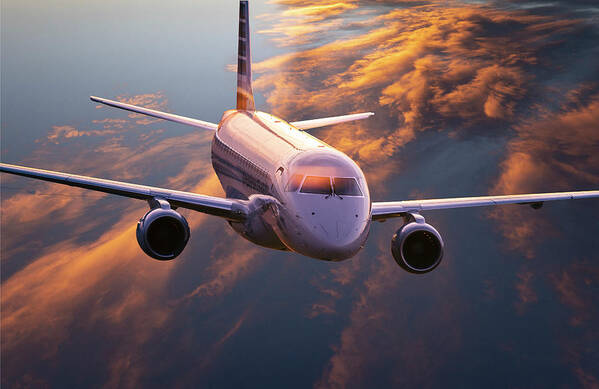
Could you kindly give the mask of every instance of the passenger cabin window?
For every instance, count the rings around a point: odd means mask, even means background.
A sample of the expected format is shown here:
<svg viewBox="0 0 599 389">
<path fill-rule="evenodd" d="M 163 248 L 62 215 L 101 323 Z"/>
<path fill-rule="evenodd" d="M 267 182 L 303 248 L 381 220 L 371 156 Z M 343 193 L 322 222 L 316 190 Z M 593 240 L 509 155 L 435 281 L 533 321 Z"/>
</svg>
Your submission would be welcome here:
<svg viewBox="0 0 599 389">
<path fill-rule="evenodd" d="M 303 177 L 303 175 L 299 174 L 294 174 L 290 179 L 287 185 L 286 190 L 288 192 L 296 192 L 299 188 L 301 184 Z"/>
<path fill-rule="evenodd" d="M 333 177 L 333 186 L 335 194 L 343 196 L 343 195 L 348 196 L 362 196 L 361 190 L 360 190 L 359 186 L 354 178 L 349 178 Z"/>
<path fill-rule="evenodd" d="M 303 184 L 300 192 L 304 193 L 319 194 L 331 195 L 332 193 L 331 185 L 329 177 L 307 176 Z"/>
</svg>

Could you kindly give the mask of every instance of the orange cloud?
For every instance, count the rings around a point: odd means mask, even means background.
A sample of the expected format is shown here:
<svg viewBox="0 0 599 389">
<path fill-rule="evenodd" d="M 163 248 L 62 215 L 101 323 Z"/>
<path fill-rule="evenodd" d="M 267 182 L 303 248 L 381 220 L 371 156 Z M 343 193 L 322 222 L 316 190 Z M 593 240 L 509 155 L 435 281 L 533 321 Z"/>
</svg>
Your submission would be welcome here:
<svg viewBox="0 0 599 389">
<path fill-rule="evenodd" d="M 590 265 L 580 264 L 569 265 L 561 274 L 552 274 L 551 279 L 553 285 L 557 291 L 561 302 L 571 310 L 572 314 L 570 324 L 575 327 L 583 326 L 587 325 L 594 320 L 597 309 L 594 304 L 591 294 L 589 294 L 589 288 L 591 288 L 599 282 L 599 269 Z"/>
<path fill-rule="evenodd" d="M 102 194 L 86 196 L 89 191 L 19 178 L 13 179 L 36 189 L 32 192 L 23 192 L 2 198 L 2 256 L 4 276 L 1 299 L 2 351 L 12 355 L 10 361 L 3 360 L 3 377 L 10 377 L 13 383 L 37 382 L 36 372 L 32 370 L 30 349 L 35 348 L 40 361 L 59 358 L 60 350 L 68 344 L 74 326 L 89 331 L 99 327 L 106 333 L 126 330 L 132 334 L 110 350 L 105 366 L 97 367 L 106 370 L 107 386 L 137 387 L 142 376 L 149 369 L 137 357 L 138 350 L 172 319 L 172 315 L 182 301 L 168 294 L 168 285 L 175 271 L 185 262 L 181 259 L 170 262 L 159 262 L 147 258 L 138 246 L 135 237 L 136 222 L 147 210 L 147 204 L 134 200 L 119 199 Z M 23 164 L 113 179 L 119 179 L 210 194 L 222 195 L 222 190 L 209 161 L 211 134 L 194 132 L 180 137 L 161 139 L 149 139 L 147 143 L 129 146 L 113 139 L 103 139 L 95 150 L 71 149 L 68 158 L 57 152 L 61 145 L 51 143 Z M 226 249 L 222 247 L 218 254 L 198 254 L 217 257 L 203 274 L 198 290 L 209 291 L 202 306 L 214 305 L 214 298 L 229 293 L 238 281 L 255 270 L 257 249 L 243 240 Z M 222 234 L 223 222 L 212 217 L 183 210 L 192 230 L 192 238 L 208 234 Z M 242 321 L 215 343 L 214 352 L 241 327 Z M 6 273 L 5 262 L 11 262 L 11 274 Z M 206 155 L 206 159 L 198 160 L 197 153 Z M 205 226 L 218 226 L 217 232 Z M 96 124 L 110 123 L 103 120 Z"/>
<path fill-rule="evenodd" d="M 115 134 L 118 132 L 115 130 L 100 130 L 78 131 L 75 127 L 68 125 L 63 126 L 53 126 L 52 131 L 48 134 L 47 139 L 53 143 L 58 144 L 60 138 L 73 138 L 87 136 L 102 136 Z"/>
<path fill-rule="evenodd" d="M 596 344 L 599 339 L 599 333 L 597 323 L 599 316 L 597 306 L 594 300 L 593 293 L 599 283 L 599 270 L 593 261 L 572 260 L 569 264 L 556 273 L 550 275 L 550 279 L 561 302 L 570 314 L 569 324 L 574 329 L 576 336 L 570 336 L 566 326 L 559 342 L 563 350 L 564 359 L 571 367 L 574 374 L 582 388 L 595 388 L 599 380 L 592 364 L 594 360 L 595 350 L 588 345 Z"/>
<path fill-rule="evenodd" d="M 59 144 L 64 143 L 65 141 L 83 137 L 102 136 L 106 136 L 120 134 L 136 129 L 140 125 L 144 126 L 160 122 L 162 120 L 156 119 L 151 119 L 146 116 L 138 114 L 128 114 L 129 119 L 110 118 L 106 118 L 99 120 L 92 120 L 92 125 L 101 125 L 103 129 L 80 130 L 71 125 L 52 126 L 52 130 L 48 134 L 46 138 L 50 143 Z M 128 97 L 124 95 L 118 96 L 117 100 L 132 104 L 160 110 L 165 110 L 167 104 L 167 100 L 162 92 L 145 94 Z M 101 105 L 96 108 L 106 108 Z M 130 119 L 138 119 L 134 121 Z"/>
<path fill-rule="evenodd" d="M 599 119 L 599 95 L 590 95 L 585 102 L 575 102 L 580 90 L 573 90 L 569 95 L 572 100 L 557 112 L 543 112 L 539 118 L 532 118 L 515 127 L 517 135 L 508 143 L 508 153 L 501 166 L 501 172 L 491 192 L 496 194 L 527 193 L 580 189 L 593 189 L 599 181 L 599 155 L 596 148 L 599 143 L 599 135 L 595 129 Z M 497 208 L 490 213 L 491 217 L 499 221 L 501 230 L 510 243 L 511 247 L 525 252 L 527 256 L 532 257 L 534 244 L 539 238 L 538 230 L 551 235 L 551 223 L 541 217 L 529 218 L 518 217 L 522 211 L 521 206 Z"/>
<path fill-rule="evenodd" d="M 297 16 L 305 16 L 310 17 L 310 21 L 321 20 L 324 18 L 338 15 L 346 11 L 357 8 L 356 3 L 342 2 L 334 2 L 322 4 L 322 1 L 317 5 L 310 5 L 302 7 L 290 8 L 282 13 L 282 17 Z"/>
<path fill-rule="evenodd" d="M 325 31 L 333 31 L 343 28 L 345 23 L 344 20 L 336 17 L 358 7 L 354 2 L 328 1 L 322 1 L 313 3 L 287 2 L 284 3 L 290 7 L 280 14 L 274 15 L 262 15 L 261 18 L 270 18 L 277 21 L 271 28 L 260 30 L 257 33 L 272 35 L 275 42 L 282 46 L 286 46 L 311 43 L 315 41 Z"/>
<path fill-rule="evenodd" d="M 529 304 L 536 303 L 538 299 L 536 294 L 531 284 L 534 278 L 534 274 L 531 272 L 522 272 L 517 275 L 518 281 L 515 287 L 518 293 L 519 300 L 516 304 L 516 310 L 522 315 Z"/>
<path fill-rule="evenodd" d="M 227 229 L 227 233 L 231 238 L 221 244 L 216 244 L 212 249 L 216 258 L 208 269 L 212 277 L 208 280 L 200 284 L 192 291 L 185 296 L 185 300 L 200 297 L 211 297 L 228 293 L 237 282 L 244 277 L 257 265 L 258 255 L 263 249 L 253 245 L 243 240 L 237 239 L 233 232 Z"/>
<path fill-rule="evenodd" d="M 416 281 L 398 267 L 390 256 L 388 246 L 391 226 L 385 226 L 386 233 L 378 234 L 374 256 L 365 252 L 335 268 L 323 279 L 319 279 L 316 285 L 333 285 L 344 298 L 344 305 L 349 298 L 351 305 L 348 317 L 338 339 L 330 346 L 333 352 L 322 372 L 321 378 L 313 385 L 318 388 L 341 388 L 349 386 L 362 387 L 372 385 L 372 374 L 377 375 L 377 386 L 421 387 L 434 386 L 436 377 L 432 372 L 445 363 L 434 356 L 441 354 L 446 355 L 460 348 L 461 340 L 461 328 L 455 322 L 460 310 L 457 297 L 453 297 L 457 292 L 452 272 L 437 273 L 427 283 L 426 298 L 446 303 L 430 305 L 413 303 L 423 297 L 422 290 L 415 289 L 411 281 Z M 313 307 L 308 317 L 327 314 L 333 305 Z M 351 274 L 351 280 L 339 273 L 342 266 Z M 388 366 L 402 366 L 402 369 L 381 369 L 381 364 Z"/>
<path fill-rule="evenodd" d="M 272 58 L 256 64 L 254 68 L 259 75 L 254 86 L 265 94 L 272 111 L 291 120 L 369 110 L 378 114 L 368 121 L 340 125 L 318 131 L 317 135 L 357 160 L 364 169 L 376 172 L 381 166 L 396 163 L 391 157 L 402 147 L 412 141 L 423 131 L 442 131 L 448 128 L 460 132 L 488 126 L 490 132 L 499 126 L 507 127 L 517 119 L 518 110 L 529 92 L 532 77 L 526 67 L 536 64 L 545 39 L 553 33 L 565 33 L 575 30 L 578 21 L 552 23 L 550 18 L 480 6 L 452 4 L 452 6 L 433 4 L 428 6 L 393 9 L 369 19 L 347 37 L 318 47 Z M 374 182 L 385 179 L 386 175 L 372 177 Z M 314 28 L 306 23 L 301 27 Z"/>
<path fill-rule="evenodd" d="M 465 7 L 453 4 L 449 7 L 431 6 L 408 9 L 385 9 L 384 14 L 359 24 L 359 28 L 333 43 L 256 63 L 257 87 L 264 91 L 274 112 L 294 120 L 368 110 L 378 113 L 373 119 L 320 130 L 317 135 L 356 158 L 374 184 L 385 187 L 385 179 L 395 173 L 399 165 L 395 154 L 425 131 L 445 131 L 458 123 L 460 133 L 478 125 L 488 132 L 514 124 L 530 90 L 532 78 L 526 68 L 539 62 L 537 48 L 556 31 L 567 34 L 577 21 L 553 23 L 548 18 L 472 5 Z M 175 297 L 167 292 L 174 273 L 184 267 L 186 262 L 159 263 L 147 259 L 138 248 L 133 233 L 134 224 L 147 208 L 132 199 L 116 217 L 113 204 L 87 200 L 51 203 L 28 207 L 27 202 L 40 201 L 37 195 L 20 194 L 3 200 L 3 255 L 11 251 L 18 241 L 6 242 L 6 233 L 18 235 L 6 220 L 30 224 L 23 241 L 54 228 L 65 229 L 79 222 L 82 214 L 95 215 L 91 225 L 102 230 L 84 241 L 64 238 L 39 252 L 29 264 L 7 278 L 2 287 L 2 348 L 14 357 L 3 366 L 4 374 L 21 375 L 23 383 L 37 380 L 27 374 L 28 354 L 22 350 L 36 349 L 46 360 L 68 341 L 69 329 L 75 325 L 90 331 L 96 325 L 106 331 L 127 331 L 135 334 L 112 350 L 107 361 L 107 386 L 139 387 L 141 377 L 153 367 L 143 365 L 137 356 L 140 348 L 160 335 L 175 311 L 185 303 L 200 300 L 202 307 L 216 303 L 262 264 L 264 250 L 240 239 L 228 229 L 208 228 L 213 218 L 193 213 L 188 214 L 193 236 L 225 237 L 208 253 L 195 253 L 210 258 L 198 282 Z M 329 280 L 338 287 L 356 287 L 349 318 L 318 385 L 323 386 L 367 385 L 366 373 L 386 359 L 413 372 L 407 377 L 389 371 L 388 381 L 399 386 L 427 386 L 432 378 L 428 373 L 441 362 L 435 357 L 438 350 L 458 350 L 461 340 L 460 328 L 452 325 L 459 307 L 450 304 L 423 310 L 415 320 L 400 309 L 420 297 L 389 256 L 387 234 L 376 252 L 384 253 L 374 259 L 361 256 L 330 271 Z M 91 152 L 79 151 L 66 162 L 63 155 L 52 157 L 47 150 L 32 157 L 37 166 L 164 186 L 210 194 L 223 193 L 208 161 L 197 161 L 197 154 L 209 155 L 209 134 L 194 134 L 164 139 L 149 137 L 139 146 L 128 146 L 120 136 L 104 140 Z M 562 161 L 549 162 L 544 169 L 535 162 L 548 156 L 543 150 L 538 155 L 533 133 L 527 137 L 521 127 L 494 190 L 509 191 L 535 186 L 534 175 L 557 166 L 584 182 L 597 176 Z M 344 25 L 330 19 L 354 9 L 354 3 L 327 2 L 328 8 L 310 1 L 311 8 L 289 14 L 303 24 L 289 37 L 306 43 L 307 36 Z M 305 306 L 309 318 L 336 314 L 341 293 L 329 287 L 318 287 L 324 297 Z M 435 301 L 459 300 L 450 273 L 429 274 Z M 204 362 L 243 329 L 249 314 L 245 311 L 218 332 Z M 162 110 L 166 109 L 166 98 L 160 93 L 129 97 L 121 96 L 117 99 Z M 567 144 L 565 155 L 576 159 L 580 150 L 591 163 L 590 147 L 552 135 L 544 141 Z M 581 102 L 579 107 L 565 109 L 563 124 L 579 123 L 593 103 Z M 522 276 L 517 284 L 523 300 L 533 302 L 532 277 Z M 580 295 L 566 296 L 560 289 L 570 286 L 566 278 L 557 276 L 555 283 L 561 297 L 575 307 Z M 415 330 L 414 323 L 425 323 L 421 340 L 389 329 Z M 527 224 L 517 224 L 513 228 L 515 239 L 535 231 Z M 111 129 L 123 124 L 107 120 L 94 123 Z M 581 367 L 580 378 L 592 383 L 595 378 Z M 311 18 L 318 18 L 318 29 L 306 25 Z M 446 322 L 449 333 L 436 331 Z M 52 186 L 45 184 L 36 193 L 47 191 Z M 561 115 L 546 116 L 548 123 Z M 597 122 L 593 113 L 587 124 Z M 139 118 L 137 125 L 151 123 Z M 72 229 L 77 236 L 84 229 Z M 490 24 L 494 34 L 486 34 Z"/>
</svg>

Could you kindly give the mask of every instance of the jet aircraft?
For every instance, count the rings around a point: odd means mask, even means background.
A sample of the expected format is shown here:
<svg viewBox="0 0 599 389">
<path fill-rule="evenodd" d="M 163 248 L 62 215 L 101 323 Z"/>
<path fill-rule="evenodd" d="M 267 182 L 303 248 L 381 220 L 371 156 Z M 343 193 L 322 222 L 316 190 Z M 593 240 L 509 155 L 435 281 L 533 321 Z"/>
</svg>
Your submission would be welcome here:
<svg viewBox="0 0 599 389">
<path fill-rule="evenodd" d="M 334 261 L 350 258 L 363 248 L 368 236 L 371 222 L 400 217 L 404 222 L 391 239 L 391 252 L 398 265 L 408 272 L 419 274 L 430 272 L 438 266 L 443 256 L 444 242 L 438 231 L 424 220 L 421 212 L 442 209 L 510 204 L 527 204 L 539 209 L 545 201 L 599 197 L 599 190 L 551 193 L 375 202 L 371 201 L 367 180 L 359 166 L 345 154 L 309 134 L 305 130 L 371 117 L 371 112 L 293 122 L 289 123 L 273 115 L 256 110 L 252 90 L 248 1 L 240 1 L 239 16 L 237 83 L 237 108 L 226 111 L 218 124 L 172 114 L 92 96 L 90 100 L 106 105 L 214 132 L 211 148 L 212 165 L 225 192 L 226 198 L 44 170 L 1 163 L 0 171 L 33 178 L 147 201 L 150 209 L 138 222 L 136 235 L 140 246 L 146 254 L 158 260 L 173 260 L 183 251 L 191 234 L 186 219 L 175 209 L 184 208 L 224 218 L 234 230 L 249 241 L 267 248 L 296 252 L 313 258 Z"/>
</svg>

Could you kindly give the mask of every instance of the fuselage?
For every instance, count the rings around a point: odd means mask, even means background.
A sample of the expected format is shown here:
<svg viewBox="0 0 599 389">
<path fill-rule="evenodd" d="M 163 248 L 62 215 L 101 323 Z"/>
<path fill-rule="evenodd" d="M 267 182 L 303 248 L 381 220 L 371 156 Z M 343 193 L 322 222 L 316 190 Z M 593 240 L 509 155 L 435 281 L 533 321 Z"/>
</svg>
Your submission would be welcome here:
<svg viewBox="0 0 599 389">
<path fill-rule="evenodd" d="M 341 260 L 354 256 L 363 246 L 369 233 L 371 205 L 369 191 L 363 172 L 350 157 L 279 118 L 263 112 L 230 110 L 224 113 L 212 142 L 212 164 L 227 197 L 248 200 L 259 198 L 268 200 L 268 207 L 256 209 L 245 222 L 229 222 L 235 230 L 250 241 L 265 247 L 296 252 L 315 258 L 330 260 Z"/>
</svg>

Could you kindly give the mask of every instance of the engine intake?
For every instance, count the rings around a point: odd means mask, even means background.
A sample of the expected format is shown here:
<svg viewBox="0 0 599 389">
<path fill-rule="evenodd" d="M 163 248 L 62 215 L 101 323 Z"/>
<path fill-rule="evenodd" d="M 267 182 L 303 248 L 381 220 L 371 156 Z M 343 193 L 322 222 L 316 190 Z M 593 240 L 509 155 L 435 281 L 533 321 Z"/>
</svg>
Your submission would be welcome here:
<svg viewBox="0 0 599 389">
<path fill-rule="evenodd" d="M 415 221 L 409 222 L 403 225 L 394 235 L 391 242 L 391 248 L 392 254 L 397 264 L 405 270 L 411 273 L 421 274 L 429 272 L 436 268 L 439 264 L 443 256 L 444 248 L 444 244 L 441 236 L 436 229 L 422 220 L 421 222 Z"/>
<path fill-rule="evenodd" d="M 185 218 L 177 212 L 171 209 L 169 204 L 164 199 L 156 202 L 160 207 L 156 207 L 152 209 L 142 217 L 138 223 L 136 233 L 138 242 L 143 251 L 149 256 L 158 260 L 171 260 L 177 257 L 184 249 L 190 237 L 190 232 L 188 224 Z"/>
</svg>

